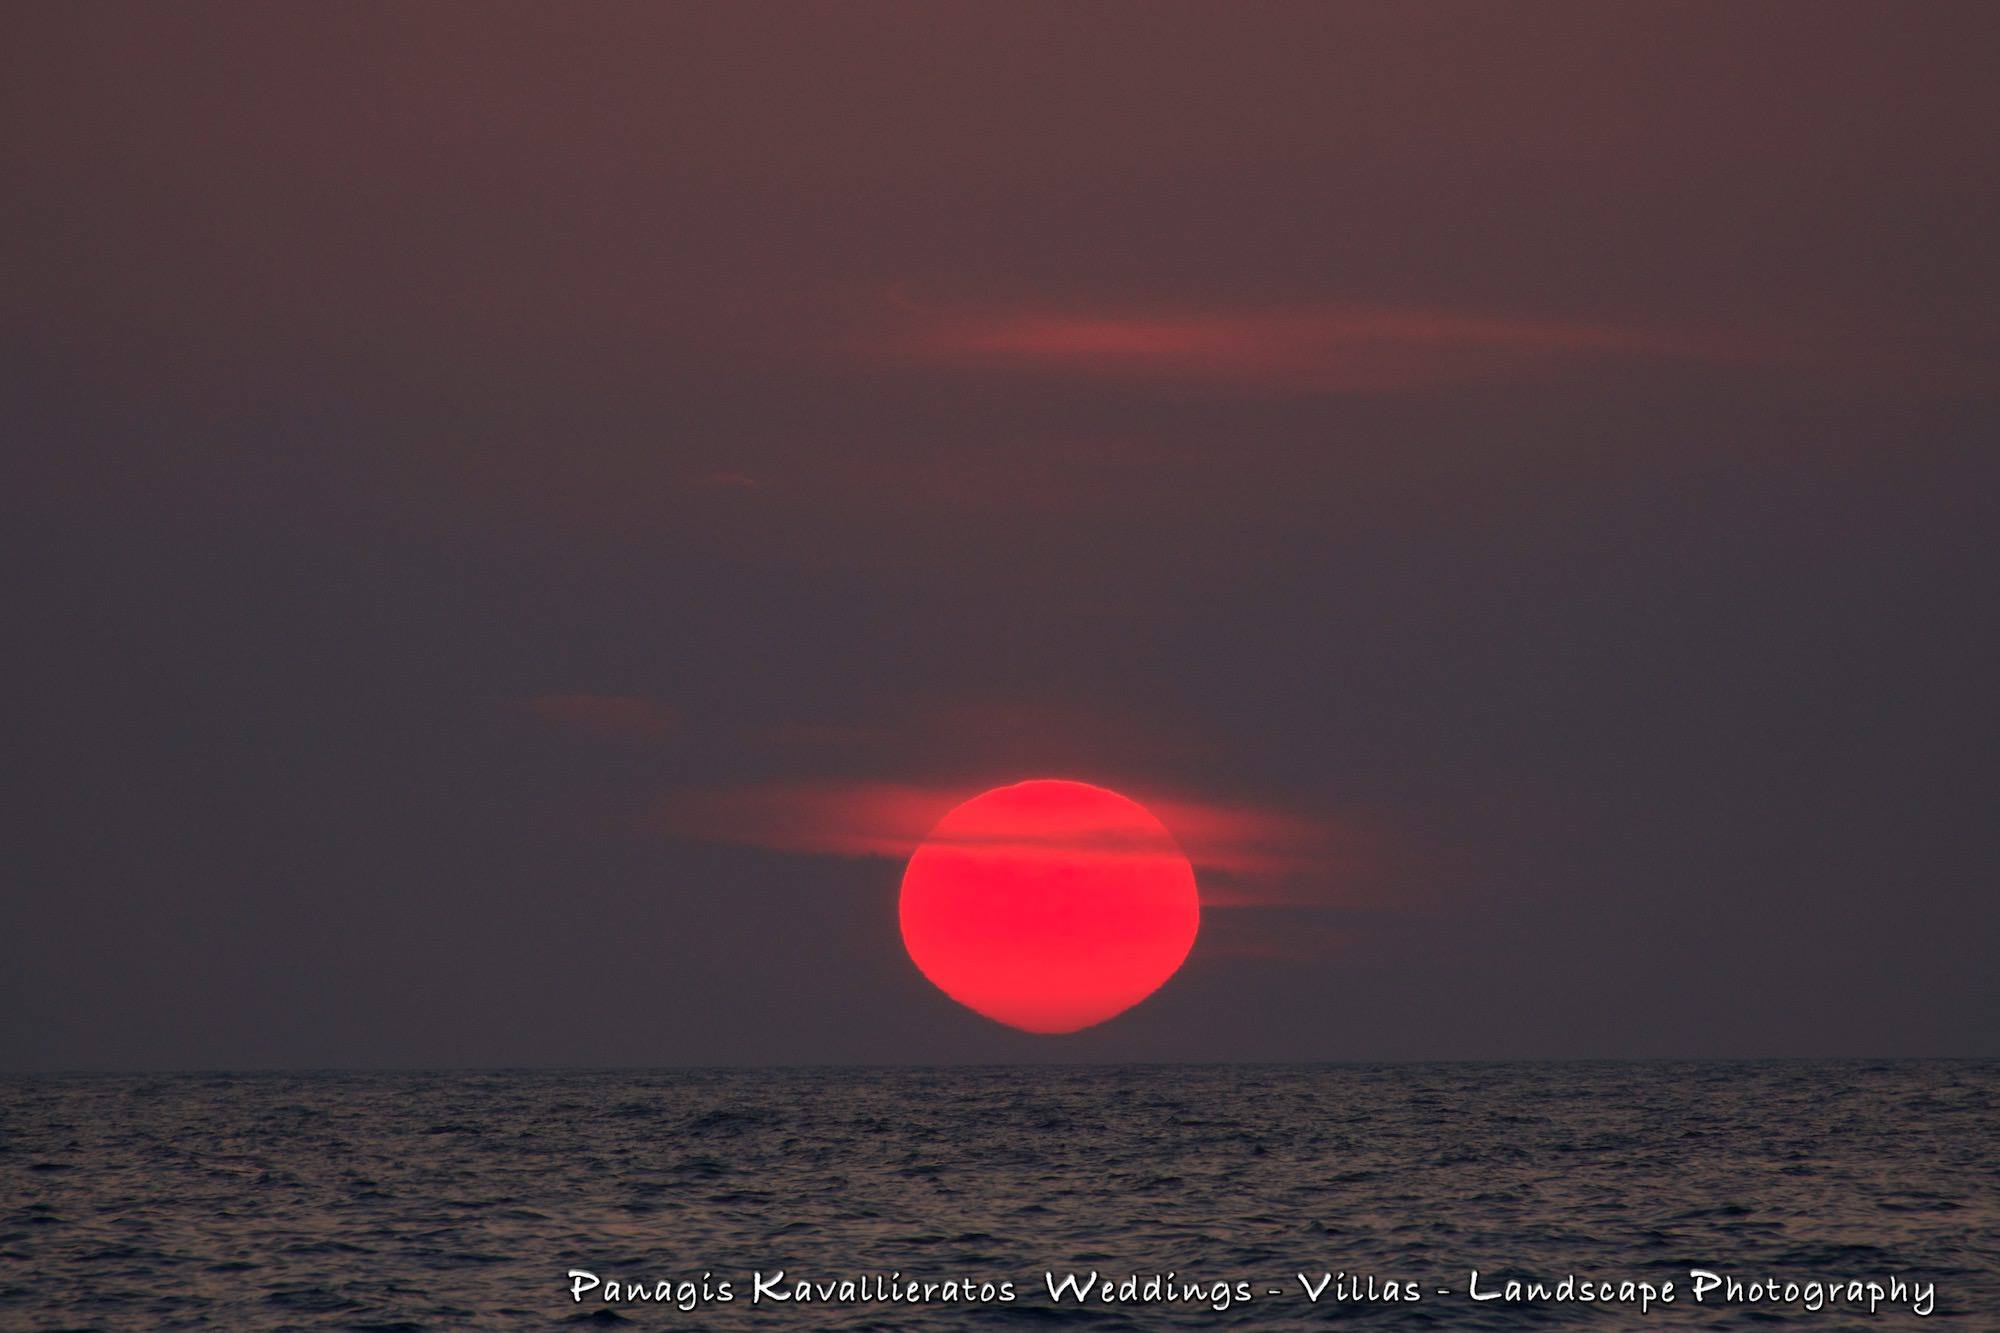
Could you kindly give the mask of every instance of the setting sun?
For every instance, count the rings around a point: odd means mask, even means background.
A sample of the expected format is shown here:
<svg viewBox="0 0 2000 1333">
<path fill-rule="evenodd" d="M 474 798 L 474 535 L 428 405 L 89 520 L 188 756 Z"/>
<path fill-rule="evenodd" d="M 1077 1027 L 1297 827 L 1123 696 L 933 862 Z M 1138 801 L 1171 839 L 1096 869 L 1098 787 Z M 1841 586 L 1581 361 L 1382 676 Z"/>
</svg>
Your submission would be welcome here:
<svg viewBox="0 0 2000 1333">
<path fill-rule="evenodd" d="M 903 939 L 916 966 L 947 995 L 988 1018 L 1035 1033 L 1068 1033 L 1104 1021 L 1140 1002 L 1171 977 L 1187 956 L 1199 927 L 1199 903 L 1192 866 L 1163 824 L 1140 805 L 1109 790 L 1077 782 L 1039 779 L 989 791 L 951 810 L 912 856 L 902 884 L 900 911 Z"/>
</svg>

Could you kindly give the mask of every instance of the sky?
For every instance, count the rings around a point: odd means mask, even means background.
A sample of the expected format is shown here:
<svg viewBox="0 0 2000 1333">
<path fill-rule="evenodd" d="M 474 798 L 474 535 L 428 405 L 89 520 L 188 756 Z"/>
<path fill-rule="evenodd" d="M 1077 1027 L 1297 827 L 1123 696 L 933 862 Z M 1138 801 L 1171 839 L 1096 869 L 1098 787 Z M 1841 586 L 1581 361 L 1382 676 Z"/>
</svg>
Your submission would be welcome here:
<svg viewBox="0 0 2000 1333">
<path fill-rule="evenodd" d="M 16 5 L 0 60 L 0 278 L 6 292 L 0 411 L 9 816 L 0 827 L 0 1066 L 13 1069 L 1997 1054 L 2000 412 L 1998 33 L 1988 6 L 1563 4 Z M 1127 1015 L 1065 1038 L 1012 1032 L 957 1006 L 916 972 L 897 935 L 897 883 L 914 841 L 959 800 L 1031 776 L 1085 779 L 1144 801 L 1195 862 L 1202 930 L 1180 974 Z"/>
</svg>

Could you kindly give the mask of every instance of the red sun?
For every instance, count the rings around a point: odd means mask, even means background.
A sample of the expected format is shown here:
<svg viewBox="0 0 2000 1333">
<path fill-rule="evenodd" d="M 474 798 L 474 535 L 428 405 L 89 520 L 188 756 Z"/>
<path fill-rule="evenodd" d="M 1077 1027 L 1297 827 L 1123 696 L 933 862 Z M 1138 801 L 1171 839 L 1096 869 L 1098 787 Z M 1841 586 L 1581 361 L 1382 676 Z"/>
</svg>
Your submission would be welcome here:
<svg viewBox="0 0 2000 1333">
<path fill-rule="evenodd" d="M 918 968 L 947 995 L 988 1018 L 1035 1033 L 1067 1033 L 1104 1021 L 1140 1002 L 1173 975 L 1192 947 L 1199 925 L 1199 903 L 1192 867 L 1165 827 L 1142 806 L 1112 791 L 1075 781 L 1037 780 L 991 790 L 951 810 L 916 850 L 903 876 L 899 917 L 906 947 Z"/>
</svg>

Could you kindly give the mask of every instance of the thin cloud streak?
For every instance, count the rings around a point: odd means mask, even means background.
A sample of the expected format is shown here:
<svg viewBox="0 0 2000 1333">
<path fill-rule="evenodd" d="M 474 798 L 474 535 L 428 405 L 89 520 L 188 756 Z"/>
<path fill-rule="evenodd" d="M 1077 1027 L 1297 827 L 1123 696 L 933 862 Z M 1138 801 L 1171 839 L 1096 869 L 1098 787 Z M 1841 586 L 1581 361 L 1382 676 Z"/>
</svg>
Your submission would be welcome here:
<svg viewBox="0 0 2000 1333">
<path fill-rule="evenodd" d="M 677 791 L 662 798 L 654 811 L 653 828 L 675 838 L 761 847 L 768 850 L 849 858 L 906 859 L 952 807 L 978 794 L 979 786 L 950 787 L 870 782 L 805 781 Z M 1325 824 L 1302 816 L 1192 799 L 1142 797 L 1140 802 L 1162 821 L 1198 870 L 1220 875 L 1231 884 L 1226 905 L 1247 905 L 1257 900 L 1255 887 L 1322 871 L 1333 863 L 1336 838 Z"/>
<path fill-rule="evenodd" d="M 1737 362 L 1766 359 L 1755 340 L 1739 335 L 1682 335 L 1605 324 L 1397 306 L 1324 304 L 1294 307 L 1214 309 L 1006 310 L 941 313 L 862 340 L 862 353 L 887 363 L 1108 380 L 1187 380 L 1252 388 L 1334 392 L 1395 390 L 1423 385 L 1541 377 L 1582 360 Z"/>
</svg>

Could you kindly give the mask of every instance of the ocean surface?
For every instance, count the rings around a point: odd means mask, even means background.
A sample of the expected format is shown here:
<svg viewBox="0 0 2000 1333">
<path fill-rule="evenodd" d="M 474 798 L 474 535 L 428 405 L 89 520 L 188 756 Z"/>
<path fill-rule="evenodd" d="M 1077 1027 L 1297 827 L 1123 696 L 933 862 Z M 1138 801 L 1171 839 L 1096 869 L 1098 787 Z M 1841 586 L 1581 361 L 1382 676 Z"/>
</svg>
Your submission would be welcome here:
<svg viewBox="0 0 2000 1333">
<path fill-rule="evenodd" d="M 735 1071 L 80 1075 L 0 1078 L 0 1328 L 258 1328 L 447 1329 L 559 1325 L 941 1328 L 998 1324 L 1437 1327 L 2000 1326 L 2000 1061 L 1058 1067 Z M 1506 1279 L 1555 1283 L 1569 1275 L 1613 1285 L 1613 1300 L 1505 1298 Z M 1776 1300 L 1690 1294 L 1691 1270 L 1780 1286 Z M 1113 1297 L 1053 1298 L 1047 1282 L 1096 1272 Z M 1618 1297 L 1625 1283 L 1675 1284 L 1669 1305 Z M 1863 1289 L 1843 1286 L 1809 1310 L 1813 1283 L 1881 1283 L 1874 1315 Z M 1932 1315 L 1914 1313 L 1921 1283 L 1933 1284 Z M 1472 1300 L 1470 1271 L 1499 1298 Z"/>
</svg>

